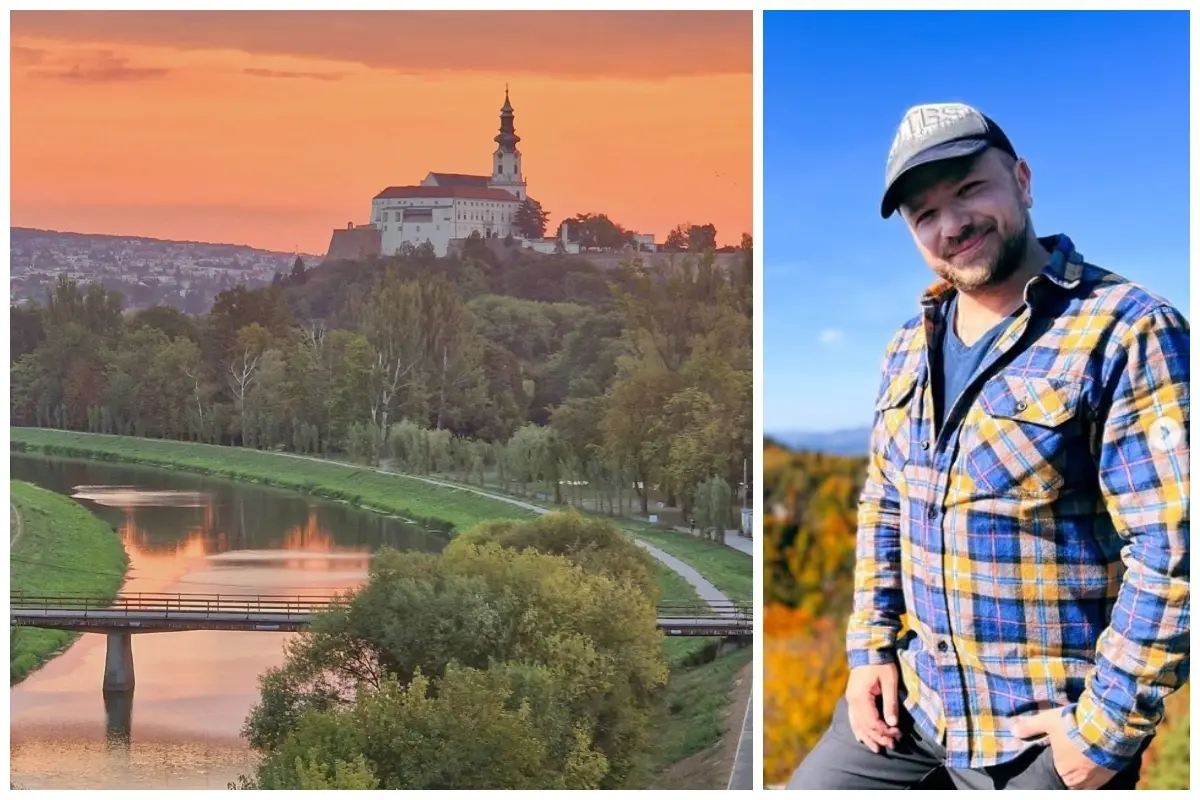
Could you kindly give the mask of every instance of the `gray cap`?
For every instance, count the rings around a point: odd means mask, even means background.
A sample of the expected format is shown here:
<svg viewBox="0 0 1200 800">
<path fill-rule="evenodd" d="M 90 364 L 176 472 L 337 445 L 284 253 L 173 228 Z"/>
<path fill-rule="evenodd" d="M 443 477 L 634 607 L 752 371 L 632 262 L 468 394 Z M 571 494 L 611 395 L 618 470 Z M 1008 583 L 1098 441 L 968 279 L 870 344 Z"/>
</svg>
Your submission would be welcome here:
<svg viewBox="0 0 1200 800">
<path fill-rule="evenodd" d="M 913 169 L 932 162 L 974 155 L 990 147 L 998 147 L 1014 157 L 1015 152 L 1008 138 L 995 122 L 970 106 L 959 103 L 935 103 L 912 107 L 906 114 L 897 131 L 888 156 L 885 179 L 885 191 L 881 208 L 883 218 L 889 218 L 900 204 L 896 192 L 900 179 Z"/>
</svg>

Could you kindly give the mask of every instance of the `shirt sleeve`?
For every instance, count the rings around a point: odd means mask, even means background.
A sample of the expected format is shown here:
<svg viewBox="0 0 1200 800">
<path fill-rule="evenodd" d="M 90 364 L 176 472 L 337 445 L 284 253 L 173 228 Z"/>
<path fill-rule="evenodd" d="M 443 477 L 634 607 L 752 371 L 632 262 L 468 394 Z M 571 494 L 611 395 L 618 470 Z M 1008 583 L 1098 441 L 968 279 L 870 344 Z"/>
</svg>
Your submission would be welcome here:
<svg viewBox="0 0 1200 800">
<path fill-rule="evenodd" d="M 1162 718 L 1164 698 L 1186 681 L 1189 669 L 1189 513 L 1190 332 L 1187 321 L 1173 308 L 1160 308 L 1136 321 L 1126 336 L 1114 372 L 1111 404 L 1099 433 L 1098 472 L 1104 503 L 1118 533 L 1124 541 L 1122 557 L 1126 570 L 1108 626 L 1099 637 L 1096 664 L 1077 703 L 1063 711 L 1069 737 L 1095 764 L 1118 771 L 1127 766 Z"/>
<path fill-rule="evenodd" d="M 884 411 L 877 410 L 874 417 L 865 482 L 858 505 L 853 607 L 847 630 L 847 651 L 849 667 L 894 663 L 896 658 L 894 649 L 904 610 L 901 571 L 900 518 L 900 498 L 897 488 L 888 477 L 885 469 L 889 434 L 883 419 Z M 888 392 L 889 382 L 885 378 L 880 394 L 881 398 Z"/>
</svg>

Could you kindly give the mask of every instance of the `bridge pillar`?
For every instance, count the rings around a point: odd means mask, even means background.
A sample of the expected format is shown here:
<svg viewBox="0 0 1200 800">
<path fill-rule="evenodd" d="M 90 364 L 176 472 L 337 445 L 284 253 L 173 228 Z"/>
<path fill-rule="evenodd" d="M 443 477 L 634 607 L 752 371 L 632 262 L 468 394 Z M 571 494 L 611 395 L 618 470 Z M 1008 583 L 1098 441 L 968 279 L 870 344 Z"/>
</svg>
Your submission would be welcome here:
<svg viewBox="0 0 1200 800">
<path fill-rule="evenodd" d="M 106 718 L 106 738 L 109 748 L 129 748 L 131 741 L 133 691 L 112 691 L 104 690 L 103 695 Z"/>
<path fill-rule="evenodd" d="M 103 686 L 104 692 L 132 692 L 135 684 L 131 633 L 107 633 L 107 648 Z"/>
<path fill-rule="evenodd" d="M 752 645 L 752 637 L 738 635 L 736 636 L 727 636 L 722 638 L 718 646 L 717 657 L 723 656 L 745 647 Z"/>
</svg>

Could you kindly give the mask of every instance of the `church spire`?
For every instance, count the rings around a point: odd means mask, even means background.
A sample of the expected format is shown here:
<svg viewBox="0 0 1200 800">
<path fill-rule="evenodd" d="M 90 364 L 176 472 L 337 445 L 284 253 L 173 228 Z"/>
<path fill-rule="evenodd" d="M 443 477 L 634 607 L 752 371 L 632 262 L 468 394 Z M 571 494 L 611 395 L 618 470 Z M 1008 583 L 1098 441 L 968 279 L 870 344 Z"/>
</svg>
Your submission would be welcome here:
<svg viewBox="0 0 1200 800">
<path fill-rule="evenodd" d="M 513 106 L 510 104 L 508 86 L 506 82 L 505 93 L 505 101 L 500 113 L 500 132 L 493 140 L 499 145 L 499 150 L 503 152 L 513 152 L 521 138 L 515 134 Z"/>
</svg>

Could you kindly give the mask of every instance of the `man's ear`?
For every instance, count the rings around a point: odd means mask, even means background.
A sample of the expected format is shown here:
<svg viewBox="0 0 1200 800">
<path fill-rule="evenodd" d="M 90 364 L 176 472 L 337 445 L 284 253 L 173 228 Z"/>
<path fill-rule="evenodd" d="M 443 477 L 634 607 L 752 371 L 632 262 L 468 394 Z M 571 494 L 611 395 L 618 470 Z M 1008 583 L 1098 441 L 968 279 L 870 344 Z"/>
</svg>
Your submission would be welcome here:
<svg viewBox="0 0 1200 800">
<path fill-rule="evenodd" d="M 1014 175 L 1020 194 L 1023 206 L 1027 209 L 1033 208 L 1032 186 L 1031 185 L 1032 179 L 1030 167 L 1024 159 L 1017 159 L 1013 165 Z"/>
</svg>

